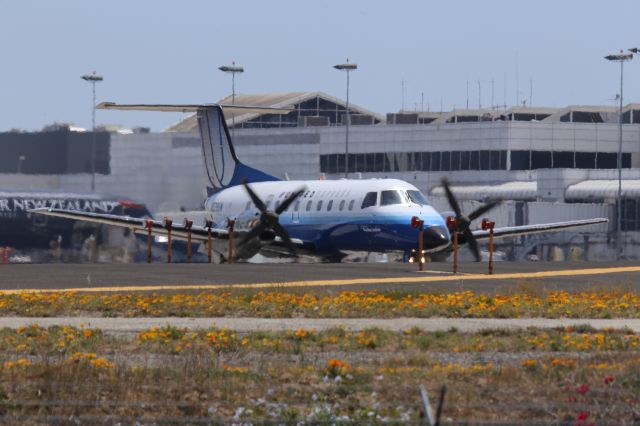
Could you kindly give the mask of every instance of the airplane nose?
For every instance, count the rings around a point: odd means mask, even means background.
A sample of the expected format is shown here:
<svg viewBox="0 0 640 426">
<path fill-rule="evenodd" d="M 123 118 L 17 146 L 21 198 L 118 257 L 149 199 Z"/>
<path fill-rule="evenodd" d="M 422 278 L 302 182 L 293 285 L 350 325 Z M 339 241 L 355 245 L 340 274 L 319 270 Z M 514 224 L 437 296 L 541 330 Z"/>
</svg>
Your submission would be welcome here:
<svg viewBox="0 0 640 426">
<path fill-rule="evenodd" d="M 432 227 L 425 228 L 423 234 L 423 243 L 425 248 L 430 248 L 439 247 L 450 243 L 449 234 L 445 227 L 439 226 L 430 226 Z"/>
</svg>

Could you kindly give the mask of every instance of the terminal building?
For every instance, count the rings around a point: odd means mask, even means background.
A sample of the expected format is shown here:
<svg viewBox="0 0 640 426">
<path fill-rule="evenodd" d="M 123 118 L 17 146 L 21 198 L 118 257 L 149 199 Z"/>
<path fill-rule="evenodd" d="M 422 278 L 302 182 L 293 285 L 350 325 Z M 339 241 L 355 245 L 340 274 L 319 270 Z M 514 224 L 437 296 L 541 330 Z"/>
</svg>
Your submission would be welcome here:
<svg viewBox="0 0 640 426">
<path fill-rule="evenodd" d="M 623 258 L 638 259 L 640 251 L 640 104 L 627 104 L 622 113 L 622 183 L 621 228 L 617 224 L 618 171 L 617 160 L 620 138 L 617 108 L 605 106 L 570 106 L 563 108 L 514 107 L 509 109 L 457 110 L 445 112 L 404 111 L 383 115 L 350 104 L 349 155 L 345 156 L 346 106 L 344 101 L 320 92 L 297 92 L 256 95 L 235 95 L 236 104 L 293 108 L 289 114 L 244 114 L 227 117 L 239 158 L 247 164 L 283 179 L 341 179 L 347 174 L 351 178 L 397 178 L 410 182 L 423 191 L 440 211 L 449 211 L 440 184 L 442 177 L 448 177 L 465 210 L 472 210 L 476 204 L 493 198 L 505 201 L 489 214 L 498 226 L 544 223 L 595 217 L 609 217 L 610 224 L 554 234 L 541 234 L 501 242 L 500 248 L 507 258 L 574 259 L 614 259 L 619 250 Z M 161 133 L 111 134 L 102 145 L 109 148 L 108 164 L 101 165 L 96 181 L 96 190 L 124 195 L 145 202 L 151 211 L 201 210 L 208 185 L 195 118 L 187 117 Z M 17 159 L 7 159 L 3 174 L 4 186 L 23 189 L 31 187 L 79 191 L 87 189 L 90 177 L 85 174 L 59 174 L 17 173 L 9 168 Z"/>
</svg>

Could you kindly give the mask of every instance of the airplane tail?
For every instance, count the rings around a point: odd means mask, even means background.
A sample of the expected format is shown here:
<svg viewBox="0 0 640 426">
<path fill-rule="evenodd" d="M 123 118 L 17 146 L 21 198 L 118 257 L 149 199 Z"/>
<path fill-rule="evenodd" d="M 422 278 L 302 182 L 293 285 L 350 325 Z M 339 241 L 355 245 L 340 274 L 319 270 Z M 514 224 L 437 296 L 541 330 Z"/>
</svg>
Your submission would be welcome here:
<svg viewBox="0 0 640 426">
<path fill-rule="evenodd" d="M 251 182 L 276 181 L 280 179 L 241 163 L 237 158 L 224 117 L 223 108 L 236 113 L 270 113 L 281 114 L 291 112 L 290 108 L 279 108 L 252 106 L 207 104 L 118 104 L 111 102 L 102 102 L 95 107 L 99 109 L 130 110 L 177 112 L 196 112 L 202 145 L 206 171 L 212 187 L 206 189 L 209 195 L 227 187 L 237 185 L 245 181 Z"/>
<path fill-rule="evenodd" d="M 240 184 L 245 180 L 249 182 L 276 181 L 280 179 L 246 165 L 238 160 L 221 107 L 217 105 L 197 109 L 197 118 L 201 139 L 206 172 L 211 186 L 208 190 L 209 195 L 225 188 Z"/>
</svg>

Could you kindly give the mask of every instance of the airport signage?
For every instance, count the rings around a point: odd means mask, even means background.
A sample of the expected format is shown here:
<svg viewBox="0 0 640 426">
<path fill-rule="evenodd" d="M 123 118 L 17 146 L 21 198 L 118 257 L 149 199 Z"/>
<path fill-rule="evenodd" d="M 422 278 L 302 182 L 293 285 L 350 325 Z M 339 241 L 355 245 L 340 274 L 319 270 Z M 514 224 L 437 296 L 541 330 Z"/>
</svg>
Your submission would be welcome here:
<svg viewBox="0 0 640 426">
<path fill-rule="evenodd" d="M 111 214 L 121 204 L 116 201 L 72 199 L 54 199 L 32 198 L 0 198 L 0 217 L 14 217 L 19 214 L 23 214 L 32 209 L 44 208 L 61 209 L 95 213 Z"/>
</svg>

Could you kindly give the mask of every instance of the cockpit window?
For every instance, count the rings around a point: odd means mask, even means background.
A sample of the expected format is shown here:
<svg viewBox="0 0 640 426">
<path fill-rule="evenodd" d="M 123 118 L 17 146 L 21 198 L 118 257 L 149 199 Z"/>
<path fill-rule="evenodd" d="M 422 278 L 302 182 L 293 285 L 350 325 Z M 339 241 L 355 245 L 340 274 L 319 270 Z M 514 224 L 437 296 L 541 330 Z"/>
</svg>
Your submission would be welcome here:
<svg viewBox="0 0 640 426">
<path fill-rule="evenodd" d="M 361 208 L 362 209 L 372 206 L 375 206 L 377 203 L 377 192 L 368 192 L 365 197 L 362 203 Z"/>
<path fill-rule="evenodd" d="M 406 203 L 406 199 L 403 195 L 401 191 L 397 190 L 389 190 L 381 192 L 381 206 L 393 205 Z"/>
<path fill-rule="evenodd" d="M 419 191 L 415 190 L 408 190 L 407 194 L 409 198 L 413 203 L 421 205 L 428 205 L 428 201 L 424 195 Z"/>
</svg>

